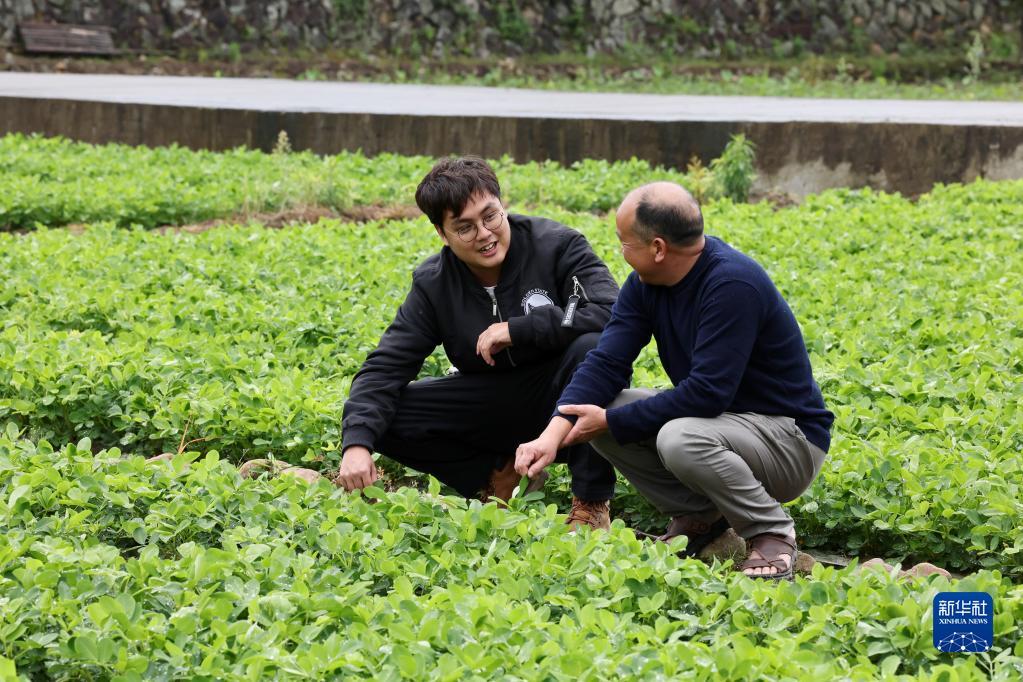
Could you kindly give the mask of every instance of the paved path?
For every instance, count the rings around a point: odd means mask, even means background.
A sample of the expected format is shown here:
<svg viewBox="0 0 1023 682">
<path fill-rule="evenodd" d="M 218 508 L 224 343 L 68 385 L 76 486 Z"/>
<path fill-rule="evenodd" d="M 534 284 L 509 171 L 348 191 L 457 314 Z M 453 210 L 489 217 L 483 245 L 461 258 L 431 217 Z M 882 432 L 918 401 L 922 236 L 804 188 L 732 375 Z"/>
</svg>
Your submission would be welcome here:
<svg viewBox="0 0 1023 682">
<path fill-rule="evenodd" d="M 771 123 L 803 122 L 848 123 L 895 123 L 1023 127 L 1023 103 L 908 100 L 854 100 L 760 97 L 731 97 L 563 92 L 479 87 L 311 82 L 272 79 L 203 78 L 188 77 L 9 73 L 0 71 L 0 96 L 262 111 L 387 114 L 646 121 L 721 121 Z"/>
</svg>

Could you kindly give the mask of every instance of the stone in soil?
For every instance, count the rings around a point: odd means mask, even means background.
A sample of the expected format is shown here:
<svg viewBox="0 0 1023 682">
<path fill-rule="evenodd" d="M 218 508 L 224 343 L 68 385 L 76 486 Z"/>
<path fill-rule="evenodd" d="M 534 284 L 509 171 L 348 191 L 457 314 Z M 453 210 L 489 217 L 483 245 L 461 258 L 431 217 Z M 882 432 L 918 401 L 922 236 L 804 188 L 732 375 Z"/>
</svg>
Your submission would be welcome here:
<svg viewBox="0 0 1023 682">
<path fill-rule="evenodd" d="M 723 534 L 709 544 L 699 553 L 698 558 L 709 562 L 714 559 L 740 561 L 746 556 L 746 545 L 744 540 L 736 534 L 732 528 L 728 528 Z"/>
<path fill-rule="evenodd" d="M 283 471 L 293 467 L 289 463 L 279 460 L 272 461 L 268 459 L 254 459 L 245 462 L 237 468 L 243 479 L 256 478 L 265 473 L 269 473 L 272 476 L 278 475 Z"/>
<path fill-rule="evenodd" d="M 898 574 L 900 578 L 921 578 L 936 574 L 944 577 L 949 580 L 952 576 L 947 570 L 926 562 L 921 562 L 906 570 L 899 570 Z M 896 567 L 891 565 L 879 558 L 873 558 L 861 563 L 859 570 L 878 570 L 890 573 L 896 570 Z"/>
<path fill-rule="evenodd" d="M 282 460 L 255 459 L 244 462 L 238 469 L 241 476 L 246 479 L 257 478 L 264 473 L 272 476 L 288 476 L 297 478 L 311 484 L 321 479 L 323 474 L 311 469 L 294 466 Z"/>
<path fill-rule="evenodd" d="M 815 558 L 811 555 L 803 551 L 799 551 L 795 564 L 794 569 L 796 573 L 805 574 L 810 574 L 816 562 Z"/>
<path fill-rule="evenodd" d="M 307 483 L 312 484 L 319 480 L 322 476 L 319 472 L 307 468 L 293 467 L 281 472 L 280 476 L 289 476 L 297 478 L 306 482 Z"/>
<path fill-rule="evenodd" d="M 900 573 L 901 577 L 925 577 L 936 574 L 948 579 L 952 577 L 949 571 L 926 562 L 922 562 L 917 564 L 909 569 Z"/>
</svg>

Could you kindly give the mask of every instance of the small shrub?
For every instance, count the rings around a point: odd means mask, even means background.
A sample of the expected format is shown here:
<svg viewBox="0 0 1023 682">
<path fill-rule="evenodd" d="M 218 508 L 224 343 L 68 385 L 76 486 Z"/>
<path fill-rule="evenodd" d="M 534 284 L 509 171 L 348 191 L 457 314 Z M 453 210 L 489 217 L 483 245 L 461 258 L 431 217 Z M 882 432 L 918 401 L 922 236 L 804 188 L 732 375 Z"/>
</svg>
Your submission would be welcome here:
<svg viewBox="0 0 1023 682">
<path fill-rule="evenodd" d="M 711 162 L 710 169 L 713 173 L 719 195 L 727 197 L 737 202 L 743 202 L 747 201 L 750 189 L 756 177 L 754 168 L 755 154 L 755 145 L 742 134 L 733 135 L 721 156 Z"/>
</svg>

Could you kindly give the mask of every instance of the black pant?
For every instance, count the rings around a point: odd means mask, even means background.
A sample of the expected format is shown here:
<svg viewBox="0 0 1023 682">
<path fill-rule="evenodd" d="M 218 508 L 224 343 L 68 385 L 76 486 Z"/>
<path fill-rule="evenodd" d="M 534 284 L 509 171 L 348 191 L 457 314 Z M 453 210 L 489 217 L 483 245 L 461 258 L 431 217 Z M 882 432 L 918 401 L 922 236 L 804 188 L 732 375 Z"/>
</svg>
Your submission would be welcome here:
<svg viewBox="0 0 1023 682">
<path fill-rule="evenodd" d="M 375 449 L 386 456 L 419 471 L 431 474 L 466 497 L 474 497 L 485 487 L 493 470 L 504 466 L 514 454 L 518 444 L 537 438 L 549 421 L 560 393 L 568 383 L 575 368 L 598 342 L 599 333 L 588 333 L 577 338 L 560 356 L 541 364 L 494 374 L 456 374 L 412 382 L 401 392 L 396 414 L 387 432 L 379 439 Z M 560 450 L 556 461 L 568 463 L 572 476 L 572 492 L 578 498 L 590 501 L 611 499 L 614 490 L 615 474 L 613 467 L 586 443 Z"/>
</svg>

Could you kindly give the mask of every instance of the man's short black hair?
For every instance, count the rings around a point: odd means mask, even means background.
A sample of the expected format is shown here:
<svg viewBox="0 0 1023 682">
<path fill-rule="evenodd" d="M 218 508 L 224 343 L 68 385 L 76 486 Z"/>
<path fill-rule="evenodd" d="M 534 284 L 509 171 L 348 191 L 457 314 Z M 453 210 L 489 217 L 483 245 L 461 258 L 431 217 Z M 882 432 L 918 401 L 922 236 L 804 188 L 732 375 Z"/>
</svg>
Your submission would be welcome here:
<svg viewBox="0 0 1023 682">
<path fill-rule="evenodd" d="M 641 237 L 651 240 L 656 236 L 660 236 L 673 245 L 684 247 L 694 245 L 703 234 L 703 218 L 698 203 L 690 197 L 690 202 L 666 201 L 664 196 L 659 196 L 654 192 L 648 191 L 641 196 L 637 204 L 636 213 L 633 229 Z"/>
<path fill-rule="evenodd" d="M 454 217 L 460 215 L 471 196 L 489 194 L 500 200 L 500 186 L 494 171 L 484 159 L 474 156 L 466 156 L 457 158 L 447 158 L 439 160 L 421 182 L 416 190 L 415 199 L 418 206 L 435 226 L 443 227 L 445 211 L 450 211 Z"/>
</svg>

